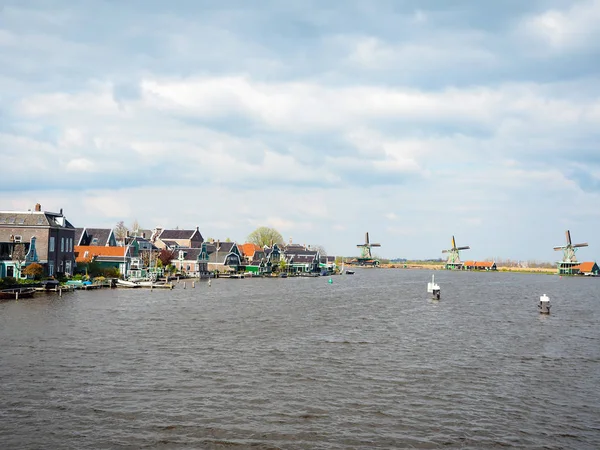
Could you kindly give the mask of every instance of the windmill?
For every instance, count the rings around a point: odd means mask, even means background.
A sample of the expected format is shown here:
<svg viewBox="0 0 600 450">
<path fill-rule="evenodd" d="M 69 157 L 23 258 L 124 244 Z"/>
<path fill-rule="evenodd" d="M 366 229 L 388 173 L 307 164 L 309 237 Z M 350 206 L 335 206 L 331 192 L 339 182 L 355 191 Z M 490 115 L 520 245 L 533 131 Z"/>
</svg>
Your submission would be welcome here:
<svg viewBox="0 0 600 450">
<path fill-rule="evenodd" d="M 462 269 L 463 264 L 460 259 L 460 253 L 459 255 L 460 250 L 466 250 L 471 248 L 468 246 L 457 247 L 454 236 L 452 236 L 452 248 L 446 250 L 442 250 L 442 253 L 449 253 L 448 258 L 446 262 L 446 269 Z"/>
<path fill-rule="evenodd" d="M 381 247 L 381 244 L 377 243 L 370 243 L 369 238 L 369 234 L 367 231 L 365 234 L 365 244 L 358 244 L 357 247 L 361 249 L 361 257 L 357 258 L 357 263 L 360 265 L 369 265 L 374 266 L 379 265 L 379 261 L 374 259 L 371 252 L 371 247 Z"/>
<path fill-rule="evenodd" d="M 558 246 L 554 247 L 555 251 L 563 250 L 563 260 L 558 262 L 558 274 L 569 274 L 573 273 L 572 268 L 579 264 L 576 257 L 576 253 L 577 249 L 583 247 L 587 247 L 589 243 L 572 244 L 570 232 L 568 229 L 566 232 L 566 245 L 562 246 Z"/>
</svg>

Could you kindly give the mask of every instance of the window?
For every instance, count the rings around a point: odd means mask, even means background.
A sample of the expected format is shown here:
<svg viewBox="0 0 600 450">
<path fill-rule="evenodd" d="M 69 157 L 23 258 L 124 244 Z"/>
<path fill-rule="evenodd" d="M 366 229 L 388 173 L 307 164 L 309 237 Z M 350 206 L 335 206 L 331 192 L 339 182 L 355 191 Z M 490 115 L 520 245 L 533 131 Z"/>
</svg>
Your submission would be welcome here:
<svg viewBox="0 0 600 450">
<path fill-rule="evenodd" d="M 49 244 L 49 252 L 54 252 L 55 250 L 55 237 L 50 237 Z"/>
<path fill-rule="evenodd" d="M 18 223 L 18 224 L 23 225 L 24 223 L 24 218 L 19 218 Z"/>
<path fill-rule="evenodd" d="M 44 217 L 40 215 L 37 220 L 37 225 L 40 225 L 44 224 Z"/>
<path fill-rule="evenodd" d="M 22 243 L 22 236 L 20 235 L 15 235 L 14 238 L 14 242 L 20 243 L 21 241 Z"/>
<path fill-rule="evenodd" d="M 87 259 L 89 256 L 89 251 L 85 251 L 84 254 L 84 259 Z"/>
<path fill-rule="evenodd" d="M 67 262 L 66 260 L 66 265 L 65 272 L 67 275 L 71 275 L 71 262 L 69 259 Z"/>
<path fill-rule="evenodd" d="M 8 219 L 8 223 L 10 224 L 14 224 L 16 219 L 15 217 L 12 217 Z"/>
<path fill-rule="evenodd" d="M 65 244 L 64 246 L 65 242 L 63 241 L 65 241 L 64 237 L 62 238 L 61 239 L 61 250 L 59 251 L 64 252 L 65 248 Z"/>
<path fill-rule="evenodd" d="M 73 240 L 72 238 L 68 238 L 67 241 L 68 243 L 67 248 L 68 246 L 68 251 L 71 252 L 73 251 Z"/>
<path fill-rule="evenodd" d="M 53 261 L 49 261 L 48 266 L 48 274 L 49 276 L 53 276 L 54 274 L 54 263 Z M 52 237 L 51 239 L 53 239 Z"/>
</svg>

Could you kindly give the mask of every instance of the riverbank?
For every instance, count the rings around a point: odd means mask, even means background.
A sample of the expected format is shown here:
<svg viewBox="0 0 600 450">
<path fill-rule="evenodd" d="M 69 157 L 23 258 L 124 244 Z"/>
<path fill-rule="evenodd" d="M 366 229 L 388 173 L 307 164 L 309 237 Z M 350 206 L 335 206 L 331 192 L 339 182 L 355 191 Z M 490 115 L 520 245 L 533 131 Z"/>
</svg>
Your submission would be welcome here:
<svg viewBox="0 0 600 450">
<path fill-rule="evenodd" d="M 445 270 L 445 263 L 404 263 L 402 264 L 381 264 L 379 268 L 396 269 L 441 270 Z M 496 271 L 497 272 L 529 273 L 546 274 L 556 274 L 557 272 L 556 268 L 527 268 L 517 267 L 499 266 Z"/>
</svg>

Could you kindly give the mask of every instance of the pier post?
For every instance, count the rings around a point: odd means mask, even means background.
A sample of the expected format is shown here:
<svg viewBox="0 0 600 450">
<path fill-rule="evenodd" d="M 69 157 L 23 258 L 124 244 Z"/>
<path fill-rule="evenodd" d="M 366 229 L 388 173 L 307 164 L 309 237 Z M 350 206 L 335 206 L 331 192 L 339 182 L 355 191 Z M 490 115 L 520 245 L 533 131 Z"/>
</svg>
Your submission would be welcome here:
<svg viewBox="0 0 600 450">
<path fill-rule="evenodd" d="M 195 288 L 195 281 L 192 281 L 192 288 Z"/>
<path fill-rule="evenodd" d="M 19 298 L 19 292 L 17 289 L 16 294 L 15 296 L 17 301 Z"/>
<path fill-rule="evenodd" d="M 186 288 L 186 283 L 184 280 L 183 287 L 185 290 Z"/>
<path fill-rule="evenodd" d="M 62 288 L 59 288 L 59 297 L 62 297 Z"/>
</svg>

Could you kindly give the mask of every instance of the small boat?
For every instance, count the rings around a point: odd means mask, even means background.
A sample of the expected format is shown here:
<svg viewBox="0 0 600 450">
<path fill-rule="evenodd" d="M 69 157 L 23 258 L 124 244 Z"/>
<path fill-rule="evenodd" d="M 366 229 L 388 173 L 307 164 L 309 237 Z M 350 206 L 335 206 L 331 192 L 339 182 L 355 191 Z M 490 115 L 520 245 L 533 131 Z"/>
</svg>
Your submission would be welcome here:
<svg viewBox="0 0 600 450">
<path fill-rule="evenodd" d="M 118 284 L 116 285 L 122 287 L 135 288 L 139 288 L 141 284 L 131 281 L 118 279 L 116 283 Z"/>
<path fill-rule="evenodd" d="M 354 271 L 350 270 L 346 270 L 345 273 L 349 275 L 351 275 L 355 273 Z"/>
<path fill-rule="evenodd" d="M 33 297 L 34 293 L 35 293 L 35 289 L 31 288 L 17 288 L 11 289 L 0 290 L 0 300 L 9 300 L 14 299 L 29 298 Z"/>
</svg>

